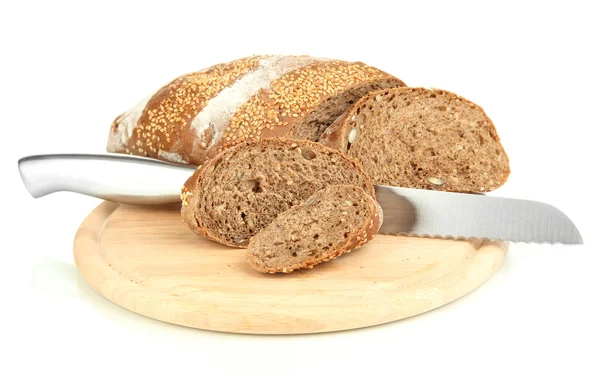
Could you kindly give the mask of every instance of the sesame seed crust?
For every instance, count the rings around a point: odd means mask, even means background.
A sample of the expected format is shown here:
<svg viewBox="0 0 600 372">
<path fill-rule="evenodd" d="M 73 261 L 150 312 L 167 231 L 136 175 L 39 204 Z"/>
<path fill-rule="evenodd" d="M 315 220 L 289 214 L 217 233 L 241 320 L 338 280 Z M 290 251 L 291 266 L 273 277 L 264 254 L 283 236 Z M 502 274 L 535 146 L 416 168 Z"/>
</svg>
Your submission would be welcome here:
<svg viewBox="0 0 600 372">
<path fill-rule="evenodd" d="M 225 149 L 247 140 L 254 140 L 262 138 L 296 136 L 290 131 L 329 98 L 340 94 L 361 84 L 385 80 L 399 86 L 405 85 L 400 80 L 378 69 L 359 62 L 350 62 L 327 59 L 316 59 L 311 63 L 284 73 L 270 83 L 269 88 L 261 89 L 233 112 L 224 130 L 218 132 L 212 127 L 204 128 L 199 134 L 192 123 L 212 99 L 247 75 L 258 69 L 260 64 L 272 55 L 258 55 L 212 66 L 207 69 L 178 77 L 155 93 L 146 103 L 136 107 L 137 112 L 120 114 L 111 125 L 111 136 L 126 139 L 123 146 L 108 145 L 107 151 L 131 154 L 191 164 L 200 165 Z M 129 137 L 124 135 L 125 120 L 137 120 L 133 128 Z"/>
</svg>

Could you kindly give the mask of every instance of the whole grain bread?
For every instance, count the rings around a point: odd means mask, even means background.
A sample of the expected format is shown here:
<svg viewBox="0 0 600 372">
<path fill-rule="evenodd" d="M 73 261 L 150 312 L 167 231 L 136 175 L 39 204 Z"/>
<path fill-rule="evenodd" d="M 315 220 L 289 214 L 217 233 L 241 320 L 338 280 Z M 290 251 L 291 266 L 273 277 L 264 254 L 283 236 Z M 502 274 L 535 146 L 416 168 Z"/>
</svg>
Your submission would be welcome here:
<svg viewBox="0 0 600 372">
<path fill-rule="evenodd" d="M 191 230 L 212 240 L 234 247 L 247 247 L 249 239 L 273 221 L 277 215 L 295 205 L 300 204 L 317 191 L 329 185 L 345 184 L 359 186 L 375 199 L 374 187 L 360 164 L 339 152 L 316 142 L 281 138 L 268 138 L 260 140 L 246 142 L 223 151 L 196 170 L 183 186 L 181 195 L 182 203 L 182 219 Z"/>
<path fill-rule="evenodd" d="M 481 107 L 451 92 L 435 89 L 401 87 L 371 92 L 360 99 L 333 123 L 322 135 L 319 142 L 359 160 L 375 184 L 471 193 L 491 192 L 505 183 L 510 173 L 509 161 L 493 123 Z"/>
<path fill-rule="evenodd" d="M 359 186 L 335 185 L 318 191 L 302 204 L 294 206 L 278 215 L 271 223 L 250 239 L 247 251 L 247 261 L 254 270 L 267 273 L 289 273 L 298 269 L 311 268 L 315 265 L 334 259 L 364 245 L 374 237 L 381 226 L 383 219 L 383 213 L 378 203 Z"/>
<path fill-rule="evenodd" d="M 126 153 L 160 159 L 165 161 L 200 165 L 223 150 L 249 139 L 284 137 L 317 141 L 324 130 L 353 103 L 369 91 L 405 85 L 402 81 L 378 69 L 359 62 L 352 62 L 307 56 L 265 56 L 249 57 L 215 65 L 203 70 L 178 77 L 116 118 L 110 128 L 106 151 L 116 153 Z"/>
</svg>

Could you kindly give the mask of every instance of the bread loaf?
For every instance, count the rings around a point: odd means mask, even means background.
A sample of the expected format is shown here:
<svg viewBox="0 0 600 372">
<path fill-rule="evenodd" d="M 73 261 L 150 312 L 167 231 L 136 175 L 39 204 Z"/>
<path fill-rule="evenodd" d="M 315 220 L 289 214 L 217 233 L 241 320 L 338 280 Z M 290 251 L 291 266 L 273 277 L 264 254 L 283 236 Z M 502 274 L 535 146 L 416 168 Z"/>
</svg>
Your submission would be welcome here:
<svg viewBox="0 0 600 372">
<path fill-rule="evenodd" d="M 374 188 L 360 164 L 337 151 L 312 141 L 277 138 L 268 138 L 243 143 L 227 149 L 205 163 L 187 180 L 182 189 L 182 219 L 189 228 L 196 233 L 221 243 L 235 247 L 247 247 L 249 239 L 269 224 L 282 212 L 295 205 L 300 204 L 317 191 L 329 185 L 346 184 L 362 187 L 369 195 L 375 198 Z"/>
<path fill-rule="evenodd" d="M 381 226 L 383 214 L 379 204 L 360 187 L 344 185 L 335 185 L 318 191 L 302 204 L 294 206 L 280 214 L 267 226 L 250 239 L 247 251 L 247 262 L 257 271 L 268 273 L 289 273 L 297 269 L 310 268 L 320 263 L 328 261 L 362 246 L 373 238 Z"/>
<path fill-rule="evenodd" d="M 322 135 L 319 142 L 359 160 L 375 184 L 459 192 L 478 193 L 492 191 L 505 183 L 510 172 L 509 162 L 493 123 L 483 109 L 466 99 L 445 90 L 418 88 L 401 87 L 372 92 L 361 98 L 332 124 Z"/>
<path fill-rule="evenodd" d="M 106 151 L 114 153 L 126 153 L 174 162 L 200 165 L 223 150 L 246 140 L 274 137 L 285 137 L 317 141 L 324 130 L 353 103 L 369 91 L 405 85 L 402 81 L 380 70 L 360 62 L 351 62 L 307 56 L 254 56 L 212 66 L 203 70 L 178 77 L 115 119 L 110 128 Z"/>
</svg>

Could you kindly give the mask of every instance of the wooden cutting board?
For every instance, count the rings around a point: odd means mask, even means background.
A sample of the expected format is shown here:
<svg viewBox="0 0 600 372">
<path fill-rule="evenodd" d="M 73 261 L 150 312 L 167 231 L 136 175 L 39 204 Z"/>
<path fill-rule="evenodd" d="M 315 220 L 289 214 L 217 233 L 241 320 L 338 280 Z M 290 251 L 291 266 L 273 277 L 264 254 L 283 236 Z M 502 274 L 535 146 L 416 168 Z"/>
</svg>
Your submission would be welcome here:
<svg viewBox="0 0 600 372">
<path fill-rule="evenodd" d="M 376 325 L 409 317 L 434 309 L 457 299 L 475 289 L 492 276 L 502 263 L 508 250 L 508 243 L 417 238 L 379 235 L 362 248 L 309 270 L 273 275 L 255 272 L 245 263 L 245 250 L 223 246 L 196 235 L 187 229 L 179 218 L 179 205 L 155 207 L 145 206 L 127 206 L 103 201 L 81 224 L 74 242 L 74 255 L 76 264 L 85 281 L 96 291 L 109 300 L 136 313 L 162 321 L 200 329 L 242 333 L 267 334 L 292 334 L 337 331 Z"/>
</svg>

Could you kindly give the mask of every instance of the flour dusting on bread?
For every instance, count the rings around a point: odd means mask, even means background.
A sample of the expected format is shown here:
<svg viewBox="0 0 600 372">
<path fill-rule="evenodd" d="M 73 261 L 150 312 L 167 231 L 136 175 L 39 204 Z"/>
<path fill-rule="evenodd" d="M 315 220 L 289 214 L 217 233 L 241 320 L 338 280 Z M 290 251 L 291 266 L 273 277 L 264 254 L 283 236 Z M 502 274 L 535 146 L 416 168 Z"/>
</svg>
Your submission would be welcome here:
<svg viewBox="0 0 600 372">
<path fill-rule="evenodd" d="M 170 162 L 177 163 L 188 164 L 189 162 L 180 155 L 176 153 L 163 151 L 159 151 L 159 158 Z"/>
<path fill-rule="evenodd" d="M 217 95 L 208 101 L 207 105 L 203 109 L 192 121 L 191 127 L 195 129 L 198 136 L 203 136 L 207 129 L 212 129 L 212 139 L 210 144 L 205 144 L 205 146 L 213 146 L 221 137 L 232 116 L 236 113 L 240 106 L 247 102 L 249 98 L 256 94 L 262 89 L 269 89 L 272 82 L 278 79 L 283 75 L 288 72 L 325 59 L 306 56 L 273 56 L 261 60 L 255 70 L 249 72 L 230 86 L 225 88 Z"/>
<path fill-rule="evenodd" d="M 128 140 L 131 138 L 133 131 L 139 120 L 151 97 L 149 96 L 141 101 L 132 108 L 121 115 L 116 119 L 113 128 L 109 131 L 109 135 L 107 143 L 107 152 L 113 152 L 121 151 L 126 148 Z"/>
</svg>

